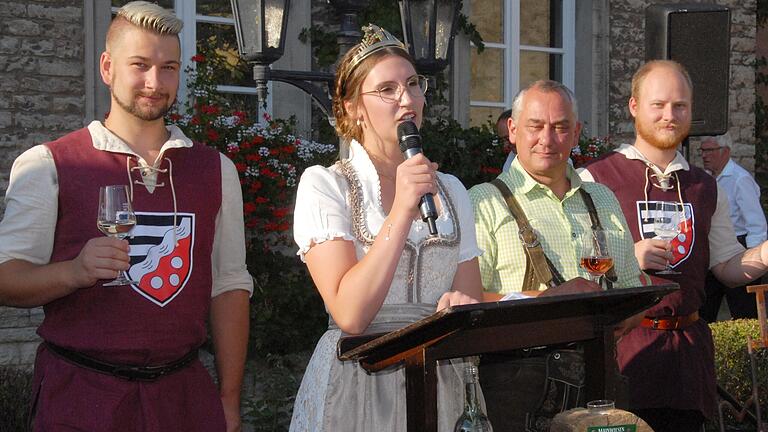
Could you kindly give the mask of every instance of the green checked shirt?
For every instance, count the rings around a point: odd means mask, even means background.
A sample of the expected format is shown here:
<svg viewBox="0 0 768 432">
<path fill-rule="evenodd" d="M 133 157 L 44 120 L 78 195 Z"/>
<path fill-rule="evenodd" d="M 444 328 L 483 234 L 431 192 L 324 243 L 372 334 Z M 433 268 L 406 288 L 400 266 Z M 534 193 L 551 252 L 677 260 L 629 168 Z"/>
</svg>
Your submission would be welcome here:
<svg viewBox="0 0 768 432">
<path fill-rule="evenodd" d="M 579 266 L 582 233 L 592 228 L 588 210 L 578 190 L 583 187 L 592 197 L 601 223 L 607 235 L 609 253 L 613 258 L 618 281 L 614 285 L 615 289 L 641 285 L 641 271 L 634 255 L 634 244 L 620 206 L 614 194 L 604 185 L 590 182 L 582 182 L 575 170 L 570 166 L 566 167 L 571 186 L 562 201 L 547 187 L 537 182 L 527 173 L 516 159 L 508 170 L 498 176 L 509 188 L 521 206 L 542 245 L 545 254 L 566 280 L 581 276 L 588 280 L 589 274 Z M 485 251 L 479 259 L 483 286 L 486 291 L 504 294 L 521 291 L 526 267 L 526 256 L 518 234 L 518 227 L 498 189 L 489 182 L 472 187 L 469 193 L 474 210 L 478 246 Z M 541 285 L 539 291 L 546 287 Z"/>
</svg>

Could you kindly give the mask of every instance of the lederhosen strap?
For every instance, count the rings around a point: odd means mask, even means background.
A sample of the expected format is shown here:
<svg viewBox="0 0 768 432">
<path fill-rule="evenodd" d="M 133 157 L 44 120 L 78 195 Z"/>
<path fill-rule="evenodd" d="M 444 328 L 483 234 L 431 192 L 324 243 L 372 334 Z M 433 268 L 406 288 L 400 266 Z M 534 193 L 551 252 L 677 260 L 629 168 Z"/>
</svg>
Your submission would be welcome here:
<svg viewBox="0 0 768 432">
<path fill-rule="evenodd" d="M 590 194 L 582 188 L 579 188 L 580 194 L 584 202 L 587 207 L 591 222 L 591 228 L 593 231 L 598 229 L 603 230 L 601 223 L 598 216 L 596 208 Z M 604 277 L 606 281 L 606 289 L 612 289 L 613 283 L 617 281 L 617 276 L 613 265 L 605 274 Z M 599 243 L 597 247 L 600 247 Z"/>
<path fill-rule="evenodd" d="M 496 187 L 502 195 L 507 205 L 519 228 L 518 235 L 523 245 L 526 256 L 526 267 L 522 291 L 537 290 L 541 283 L 548 287 L 555 287 L 565 282 L 563 277 L 545 255 L 542 247 L 524 212 L 505 183 L 497 178 L 489 182 Z"/>
</svg>

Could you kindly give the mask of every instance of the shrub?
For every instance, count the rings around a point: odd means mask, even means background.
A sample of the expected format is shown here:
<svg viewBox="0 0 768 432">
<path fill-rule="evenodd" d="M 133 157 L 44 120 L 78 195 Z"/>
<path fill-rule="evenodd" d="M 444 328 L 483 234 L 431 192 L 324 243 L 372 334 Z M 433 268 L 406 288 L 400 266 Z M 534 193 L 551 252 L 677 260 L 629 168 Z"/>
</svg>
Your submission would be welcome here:
<svg viewBox="0 0 768 432">
<path fill-rule="evenodd" d="M 424 119 L 420 132 L 423 141 L 424 151 L 430 160 L 438 163 L 440 171 L 452 174 L 461 180 L 466 188 L 492 180 L 500 173 L 507 154 L 503 146 L 493 130 L 493 125 L 483 125 L 479 127 L 464 128 L 454 119 L 439 118 L 437 119 Z"/>
<path fill-rule="evenodd" d="M 28 416 L 30 408 L 30 396 L 32 385 L 32 373 L 29 371 L 5 367 L 0 368 L 0 416 L 1 430 L 5 432 L 23 432 L 28 430 L 27 426 Z"/>
<path fill-rule="evenodd" d="M 328 321 L 320 294 L 313 288 L 313 283 L 307 269 L 296 256 L 288 256 L 278 253 L 265 251 L 261 253 L 251 253 L 248 257 L 249 272 L 254 275 L 255 287 L 251 303 L 251 327 L 249 348 L 252 357 L 263 357 L 269 353 L 284 355 L 311 349 L 327 327 Z"/>
<path fill-rule="evenodd" d="M 191 140 L 217 148 L 232 160 L 238 172 L 242 188 L 244 206 L 243 211 L 248 243 L 256 246 L 254 250 L 278 250 L 292 245 L 291 228 L 293 205 L 298 178 L 305 168 L 314 164 L 328 165 L 335 159 L 338 152 L 335 146 L 318 143 L 295 135 L 295 120 L 272 119 L 267 115 L 260 121 L 246 113 L 246 107 L 238 105 L 217 91 L 214 80 L 216 71 L 221 69 L 226 61 L 219 56 L 210 54 L 199 54 L 193 57 L 197 69 L 187 71 L 190 102 L 178 112 L 169 115 L 169 121 L 176 124 Z"/>
<path fill-rule="evenodd" d="M 710 324 L 715 346 L 715 357 L 716 373 L 718 384 L 743 404 L 752 394 L 752 385 L 750 359 L 747 349 L 747 336 L 758 341 L 760 337 L 758 320 L 750 320 L 743 320 L 723 321 Z M 758 390 L 759 394 L 761 411 L 764 417 L 768 412 L 768 350 L 760 349 L 755 352 L 756 357 Z M 732 414 L 727 413 L 725 417 L 727 426 L 732 428 L 738 423 Z M 754 406 L 750 410 L 754 412 Z"/>
</svg>

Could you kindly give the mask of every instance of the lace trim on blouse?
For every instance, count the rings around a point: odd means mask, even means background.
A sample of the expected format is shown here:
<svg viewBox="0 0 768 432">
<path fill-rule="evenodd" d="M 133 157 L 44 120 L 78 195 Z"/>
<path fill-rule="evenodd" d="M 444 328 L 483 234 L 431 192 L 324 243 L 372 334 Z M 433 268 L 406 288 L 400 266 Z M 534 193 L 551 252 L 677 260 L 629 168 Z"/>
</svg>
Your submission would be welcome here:
<svg viewBox="0 0 768 432">
<path fill-rule="evenodd" d="M 449 248 L 458 247 L 461 239 L 460 226 L 457 222 L 457 215 L 452 198 L 448 190 L 443 184 L 439 177 L 437 177 L 438 192 L 443 198 L 443 207 L 450 216 L 453 227 L 453 233 L 447 237 L 442 236 L 428 237 L 416 244 L 407 237 L 404 247 L 403 256 L 407 256 L 408 264 L 408 269 L 406 281 L 407 285 L 407 297 L 410 302 L 421 303 L 421 295 L 420 290 L 415 288 L 422 286 L 421 281 L 416 281 L 416 276 L 422 274 L 420 257 L 425 248 Z M 352 233 L 355 238 L 368 248 L 373 245 L 375 237 L 370 230 L 365 216 L 363 186 L 353 166 L 349 160 L 335 162 L 347 182 L 349 189 L 347 198 L 351 209 Z"/>
</svg>

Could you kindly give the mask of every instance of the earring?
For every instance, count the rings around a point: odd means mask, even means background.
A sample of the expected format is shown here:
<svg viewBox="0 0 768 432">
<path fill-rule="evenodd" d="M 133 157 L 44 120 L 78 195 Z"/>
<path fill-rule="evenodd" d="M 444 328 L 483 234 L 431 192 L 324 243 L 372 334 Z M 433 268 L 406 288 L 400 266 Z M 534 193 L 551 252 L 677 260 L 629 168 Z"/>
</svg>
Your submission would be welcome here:
<svg viewBox="0 0 768 432">
<path fill-rule="evenodd" d="M 356 124 L 358 127 L 362 127 L 362 121 L 359 119 L 356 120 Z"/>
</svg>

